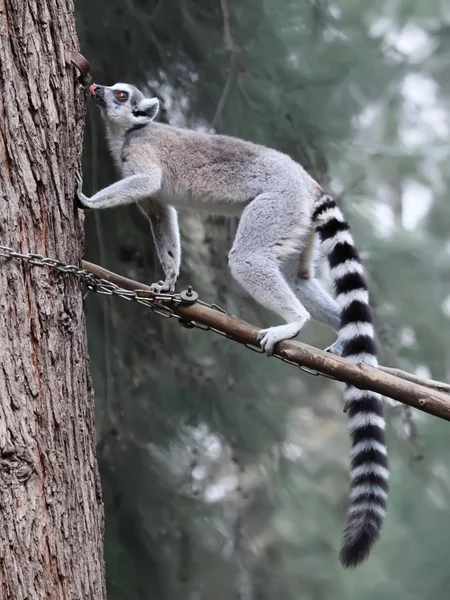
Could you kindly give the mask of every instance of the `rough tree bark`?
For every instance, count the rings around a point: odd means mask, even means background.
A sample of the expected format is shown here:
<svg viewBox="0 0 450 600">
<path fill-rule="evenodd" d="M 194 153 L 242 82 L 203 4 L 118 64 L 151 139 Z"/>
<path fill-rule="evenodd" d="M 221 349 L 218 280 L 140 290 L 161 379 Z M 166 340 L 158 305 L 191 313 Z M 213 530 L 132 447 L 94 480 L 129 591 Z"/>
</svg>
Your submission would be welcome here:
<svg viewBox="0 0 450 600">
<path fill-rule="evenodd" d="M 103 552 L 103 510 L 95 450 L 94 412 L 80 284 L 71 277 L 62 277 L 51 271 L 0 259 L 0 599 L 22 600 L 105 599 Z M 71 51 L 78 48 L 75 26 L 73 1 L 67 0 L 0 0 L 0 243 L 22 252 L 34 252 L 59 258 L 73 264 L 81 263 L 83 232 L 82 218 L 73 204 L 74 170 L 80 158 L 84 115 L 84 99 L 69 61 Z"/>
</svg>

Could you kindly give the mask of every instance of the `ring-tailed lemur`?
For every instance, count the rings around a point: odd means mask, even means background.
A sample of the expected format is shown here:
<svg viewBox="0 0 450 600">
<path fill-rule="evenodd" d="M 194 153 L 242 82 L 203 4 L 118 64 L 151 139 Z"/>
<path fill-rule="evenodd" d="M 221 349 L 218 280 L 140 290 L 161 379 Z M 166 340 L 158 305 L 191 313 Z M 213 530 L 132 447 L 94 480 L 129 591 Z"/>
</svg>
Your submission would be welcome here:
<svg viewBox="0 0 450 600">
<path fill-rule="evenodd" d="M 88 198 L 82 192 L 82 178 L 77 175 L 77 197 L 83 208 L 106 208 L 136 202 L 149 219 L 165 278 L 153 289 L 173 291 L 179 272 L 181 251 L 176 208 L 206 209 L 211 212 L 242 215 L 229 259 L 231 273 L 253 298 L 285 319 L 287 324 L 261 330 L 258 335 L 262 348 L 270 355 L 277 342 L 296 336 L 311 316 L 338 331 L 338 339 L 329 350 L 355 361 L 376 366 L 377 360 L 368 290 L 363 271 L 348 225 L 333 199 L 296 163 L 284 154 L 240 139 L 191 131 L 153 122 L 159 107 L 157 98 L 147 98 L 134 86 L 119 83 L 111 87 L 92 85 L 89 89 L 105 120 L 110 151 L 123 178 Z M 378 394 L 348 385 L 345 394 L 352 443 L 351 458 L 351 486 L 347 522 L 340 555 L 344 567 L 355 566 L 366 558 L 380 531 L 387 501 L 388 473 L 382 400 Z M 316 236 L 327 256 L 336 294 L 335 301 L 315 277 Z"/>
</svg>

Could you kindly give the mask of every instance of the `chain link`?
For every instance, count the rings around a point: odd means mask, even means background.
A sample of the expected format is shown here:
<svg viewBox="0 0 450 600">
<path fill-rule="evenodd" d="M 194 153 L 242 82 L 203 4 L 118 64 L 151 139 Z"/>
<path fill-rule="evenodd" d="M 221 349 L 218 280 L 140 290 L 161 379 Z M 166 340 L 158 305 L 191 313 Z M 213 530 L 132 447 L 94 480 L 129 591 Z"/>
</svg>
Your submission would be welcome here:
<svg viewBox="0 0 450 600">
<path fill-rule="evenodd" d="M 179 304 L 185 304 L 198 303 L 210 309 L 229 315 L 226 310 L 214 303 L 209 304 L 199 299 L 197 294 L 190 288 L 180 293 L 161 293 L 149 290 L 128 290 L 74 265 L 67 264 L 56 259 L 51 259 L 35 253 L 20 253 L 6 246 L 0 245 L 0 258 L 11 259 L 17 259 L 31 266 L 47 267 L 58 272 L 74 276 L 85 284 L 88 290 L 99 295 L 116 296 L 128 301 L 133 301 L 148 307 L 156 314 L 165 318 L 176 318 L 181 326 L 190 329 L 195 328 L 205 331 L 210 331 L 233 341 L 237 341 L 253 352 L 264 354 L 262 348 L 253 344 L 240 342 L 225 332 L 216 328 L 194 321 L 187 321 L 175 313 L 173 309 L 163 303 L 168 302 Z M 326 378 L 336 380 L 334 377 L 298 364 L 274 352 L 273 356 L 281 361 L 294 366 L 305 372 L 314 376 L 322 376 Z"/>
</svg>

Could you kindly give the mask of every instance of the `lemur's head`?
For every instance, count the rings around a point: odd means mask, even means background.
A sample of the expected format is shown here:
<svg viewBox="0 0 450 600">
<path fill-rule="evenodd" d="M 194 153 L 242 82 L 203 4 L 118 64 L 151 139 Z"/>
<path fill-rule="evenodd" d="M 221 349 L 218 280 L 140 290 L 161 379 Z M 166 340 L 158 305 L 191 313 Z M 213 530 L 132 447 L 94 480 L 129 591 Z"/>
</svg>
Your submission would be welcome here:
<svg viewBox="0 0 450 600">
<path fill-rule="evenodd" d="M 135 87 L 131 85 L 123 83 L 117 83 L 110 87 L 93 84 L 89 88 L 92 99 L 98 105 L 105 120 L 118 127 L 127 130 L 137 125 L 144 125 L 152 121 L 155 117 L 159 108 L 159 102 L 157 98 L 145 98 L 143 94 Z"/>
</svg>

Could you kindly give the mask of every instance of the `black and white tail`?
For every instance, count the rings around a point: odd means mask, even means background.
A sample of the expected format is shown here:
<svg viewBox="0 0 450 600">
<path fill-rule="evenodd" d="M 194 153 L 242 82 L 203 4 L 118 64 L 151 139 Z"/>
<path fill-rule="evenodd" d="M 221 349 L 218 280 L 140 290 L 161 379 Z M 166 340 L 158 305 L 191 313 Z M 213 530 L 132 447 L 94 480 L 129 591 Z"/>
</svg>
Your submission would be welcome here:
<svg viewBox="0 0 450 600">
<path fill-rule="evenodd" d="M 350 434 L 352 442 L 350 480 L 351 478 L 350 496 L 346 525 L 340 555 L 341 562 L 346 567 L 354 567 L 367 557 L 372 546 L 379 535 L 386 509 L 389 476 L 387 459 L 382 398 L 379 394 L 369 391 L 360 390 L 351 385 L 347 385 L 345 395 Z M 341 311 L 341 321 L 338 337 L 343 349 L 342 356 L 354 361 L 374 366 L 378 365 L 374 333 L 372 312 L 370 307 L 368 289 L 363 273 L 363 269 L 348 224 L 333 199 L 323 194 L 315 203 L 312 219 L 327 257 L 335 289 L 336 299 Z"/>
</svg>

